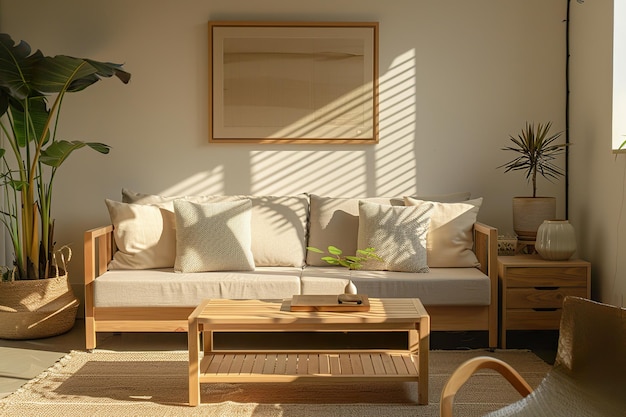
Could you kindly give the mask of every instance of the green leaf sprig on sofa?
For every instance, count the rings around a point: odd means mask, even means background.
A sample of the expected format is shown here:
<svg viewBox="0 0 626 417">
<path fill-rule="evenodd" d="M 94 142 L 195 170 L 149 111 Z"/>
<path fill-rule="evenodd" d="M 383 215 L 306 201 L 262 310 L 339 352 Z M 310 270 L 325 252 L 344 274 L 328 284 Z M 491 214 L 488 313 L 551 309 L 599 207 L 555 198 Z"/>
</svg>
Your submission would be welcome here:
<svg viewBox="0 0 626 417">
<path fill-rule="evenodd" d="M 485 330 L 489 332 L 489 347 L 497 345 L 497 229 L 476 221 L 482 198 L 469 200 L 469 193 L 440 196 L 385 198 L 341 198 L 304 194 L 285 196 L 164 196 L 139 193 L 123 189 L 121 201 L 105 200 L 111 219 L 110 225 L 89 230 L 85 233 L 85 295 L 86 347 L 95 349 L 97 332 L 148 331 L 170 332 L 187 330 L 187 317 L 202 300 L 212 298 L 249 299 L 286 299 L 298 294 L 341 294 L 350 279 L 361 293 L 373 297 L 396 298 L 419 297 L 430 314 L 432 330 Z M 323 254 L 307 251 L 307 247 L 326 248 L 333 245 L 348 253 L 357 253 L 357 248 L 374 247 L 382 261 L 368 262 L 365 267 L 348 275 L 343 267 L 330 265 L 322 259 Z"/>
</svg>

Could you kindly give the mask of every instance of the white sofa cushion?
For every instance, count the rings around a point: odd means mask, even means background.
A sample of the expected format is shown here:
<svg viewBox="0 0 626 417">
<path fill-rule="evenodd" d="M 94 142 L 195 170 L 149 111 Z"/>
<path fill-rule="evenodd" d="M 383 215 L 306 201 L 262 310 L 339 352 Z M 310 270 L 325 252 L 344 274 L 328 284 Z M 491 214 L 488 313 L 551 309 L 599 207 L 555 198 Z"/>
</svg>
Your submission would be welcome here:
<svg viewBox="0 0 626 417">
<path fill-rule="evenodd" d="M 251 210 L 252 206 L 250 200 L 201 204 L 182 200 L 174 201 L 176 224 L 176 256 L 174 268 L 178 272 L 235 271 L 243 271 L 254 270 L 255 266 L 251 249 Z"/>
<path fill-rule="evenodd" d="M 485 306 L 490 304 L 490 279 L 477 268 L 431 268 L 429 273 L 413 273 L 386 271 L 369 271 L 365 270 L 349 271 L 340 267 L 306 267 L 302 274 L 302 293 L 322 293 L 326 287 L 335 290 L 329 294 L 344 292 L 341 285 L 350 278 L 356 286 L 358 293 L 365 294 L 370 297 L 391 298 L 419 298 L 425 306 L 443 305 L 458 306 Z"/>
<path fill-rule="evenodd" d="M 359 209 L 358 247 L 362 249 L 367 248 L 374 248 L 377 254 L 382 260 L 371 259 L 365 262 L 363 269 L 372 270 L 384 270 L 404 272 L 428 272 L 426 241 L 433 205 L 427 203 L 409 207 L 384 205 L 373 203 L 366 201 L 360 201 Z"/>
<path fill-rule="evenodd" d="M 453 203 L 444 203 L 420 200 L 409 197 L 405 197 L 406 206 L 420 206 L 426 204 L 434 206 L 431 218 L 430 229 L 427 237 L 428 267 L 474 267 L 479 264 L 473 249 L 473 226 L 477 219 L 478 213 L 482 203 L 482 198 Z"/>
<path fill-rule="evenodd" d="M 289 298 L 300 293 L 300 280 L 301 268 L 289 267 L 257 267 L 255 271 L 230 271 L 187 273 L 175 273 L 173 268 L 129 271 L 113 270 L 105 272 L 94 281 L 94 302 L 96 307 L 196 307 L 203 300 L 213 298 L 238 299 L 276 299 Z"/>
<path fill-rule="evenodd" d="M 114 229 L 114 238 L 117 249 L 109 265 L 109 269 L 144 269 L 170 267 L 174 266 L 175 256 L 175 218 L 173 212 L 154 205 L 129 204 L 106 199 L 105 203 L 108 209 Z"/>
<path fill-rule="evenodd" d="M 256 266 L 292 266 L 301 267 L 305 264 L 307 227 L 309 208 L 308 197 L 304 194 L 292 196 L 255 196 L 241 195 L 229 196 L 207 195 L 171 197 L 139 193 L 126 189 L 122 190 L 123 201 L 145 204 L 159 204 L 165 206 L 172 205 L 174 200 L 182 199 L 199 203 L 205 203 L 249 199 L 252 203 L 252 218 L 251 222 L 252 240 L 252 252 L 254 256 L 254 262 Z"/>
</svg>

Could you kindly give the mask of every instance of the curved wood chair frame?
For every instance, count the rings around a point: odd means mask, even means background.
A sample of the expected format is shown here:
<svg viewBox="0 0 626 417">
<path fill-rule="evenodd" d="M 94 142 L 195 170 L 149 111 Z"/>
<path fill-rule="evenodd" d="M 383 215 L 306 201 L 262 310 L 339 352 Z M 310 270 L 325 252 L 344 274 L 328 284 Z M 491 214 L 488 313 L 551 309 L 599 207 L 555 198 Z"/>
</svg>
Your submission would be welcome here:
<svg viewBox="0 0 626 417">
<path fill-rule="evenodd" d="M 499 373 L 524 397 L 530 394 L 533 390 L 521 375 L 512 367 L 502 360 L 486 356 L 481 356 L 475 358 L 469 359 L 458 367 L 446 383 L 442 391 L 440 405 L 440 413 L 441 417 L 452 417 L 454 396 L 473 374 L 482 369 L 492 369 Z"/>
</svg>

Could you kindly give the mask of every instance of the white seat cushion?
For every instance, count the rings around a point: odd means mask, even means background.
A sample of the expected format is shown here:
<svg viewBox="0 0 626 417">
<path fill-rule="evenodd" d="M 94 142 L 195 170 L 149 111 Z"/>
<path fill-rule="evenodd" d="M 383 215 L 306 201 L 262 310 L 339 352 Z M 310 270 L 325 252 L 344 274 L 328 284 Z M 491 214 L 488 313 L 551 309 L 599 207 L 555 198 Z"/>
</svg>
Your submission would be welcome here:
<svg viewBox="0 0 626 417">
<path fill-rule="evenodd" d="M 175 273 L 173 268 L 145 270 L 111 270 L 98 277 L 94 284 L 94 302 L 96 307 L 148 307 L 163 306 L 196 307 L 202 300 L 212 298 L 241 299 L 277 299 L 288 298 L 300 293 L 300 280 L 301 268 L 291 267 L 257 267 L 255 271 L 184 273 Z"/>
<path fill-rule="evenodd" d="M 336 291 L 343 292 L 343 288 L 339 289 L 342 282 L 345 287 L 346 279 L 351 279 L 356 286 L 359 293 L 372 297 L 389 298 L 406 298 L 415 297 L 420 299 L 424 305 L 452 305 L 465 306 L 490 304 L 490 279 L 477 268 L 431 268 L 429 273 L 414 273 L 383 271 L 369 271 L 363 270 L 349 271 L 345 268 L 335 267 L 306 267 L 302 274 L 302 293 L 318 293 L 323 286 Z"/>
</svg>

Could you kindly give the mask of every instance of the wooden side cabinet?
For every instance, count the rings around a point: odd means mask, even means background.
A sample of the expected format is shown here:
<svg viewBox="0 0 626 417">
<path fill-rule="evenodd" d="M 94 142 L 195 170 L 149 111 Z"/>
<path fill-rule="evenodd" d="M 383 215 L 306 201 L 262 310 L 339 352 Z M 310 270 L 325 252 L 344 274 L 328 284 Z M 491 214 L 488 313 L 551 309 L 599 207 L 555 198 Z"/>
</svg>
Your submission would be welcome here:
<svg viewBox="0 0 626 417">
<path fill-rule="evenodd" d="M 552 261 L 544 260 L 537 255 L 498 256 L 498 267 L 500 304 L 500 347 L 506 349 L 506 334 L 508 330 L 547 330 L 559 328 L 563 298 L 568 295 L 590 298 L 591 263 L 583 260 Z"/>
</svg>

